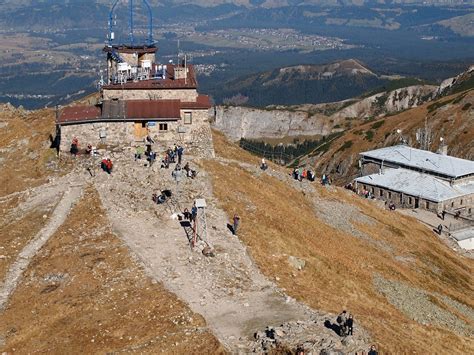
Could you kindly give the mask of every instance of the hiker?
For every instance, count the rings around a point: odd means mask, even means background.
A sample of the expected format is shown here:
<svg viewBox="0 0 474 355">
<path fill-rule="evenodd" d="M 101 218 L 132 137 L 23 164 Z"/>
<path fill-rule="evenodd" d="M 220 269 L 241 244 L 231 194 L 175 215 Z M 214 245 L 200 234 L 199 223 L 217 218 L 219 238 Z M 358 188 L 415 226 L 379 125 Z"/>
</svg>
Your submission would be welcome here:
<svg viewBox="0 0 474 355">
<path fill-rule="evenodd" d="M 240 216 L 239 218 L 238 214 L 234 214 L 233 221 L 233 235 L 236 235 L 240 224 Z"/>
<path fill-rule="evenodd" d="M 93 148 L 91 144 L 88 144 L 86 149 L 85 152 L 87 155 L 91 155 L 93 150 Z"/>
<path fill-rule="evenodd" d="M 261 167 L 260 165 L 261 170 L 265 170 L 264 171 L 268 168 L 267 162 L 266 164 L 265 158 L 262 158 L 261 163 Z"/>
<path fill-rule="evenodd" d="M 369 350 L 368 353 L 368 355 L 378 355 L 378 353 L 376 349 L 376 346 L 374 345 L 372 345 Z"/>
<path fill-rule="evenodd" d="M 302 168 L 300 168 L 302 167 L 298 168 L 298 181 L 302 181 L 302 176 L 303 178 L 302 172 Z"/>
<path fill-rule="evenodd" d="M 148 154 L 147 161 L 149 161 L 149 167 L 151 167 L 156 159 L 156 153 L 152 151 Z"/>
<path fill-rule="evenodd" d="M 391 200 L 388 206 L 388 207 L 390 211 L 394 211 L 396 208 L 395 204 L 394 204 Z"/>
<path fill-rule="evenodd" d="M 71 144 L 70 153 L 75 156 L 78 154 L 79 150 L 79 143 L 77 138 L 75 137 L 74 137 Z"/>
<path fill-rule="evenodd" d="M 192 219 L 192 215 L 186 207 L 183 212 L 184 219 L 191 221 Z"/>
<path fill-rule="evenodd" d="M 299 179 L 298 178 L 298 175 L 296 167 L 295 169 L 293 169 L 292 175 L 295 180 Z"/>
<path fill-rule="evenodd" d="M 161 168 L 165 168 L 168 169 L 169 167 L 169 156 L 166 154 L 162 161 Z"/>
<path fill-rule="evenodd" d="M 161 204 L 165 202 L 167 198 L 165 194 L 161 193 L 162 194 L 158 195 L 156 193 L 152 195 L 152 200 L 157 204 Z"/>
<path fill-rule="evenodd" d="M 136 149 L 135 156 L 134 155 L 135 159 L 135 162 L 137 159 L 141 159 L 141 158 L 144 153 L 144 148 L 140 146 L 139 145 Z"/>
<path fill-rule="evenodd" d="M 443 221 L 445 218 L 446 211 L 444 209 L 441 213 L 441 217 Z"/>
<path fill-rule="evenodd" d="M 198 210 L 195 203 L 194 202 L 191 210 L 191 215 L 192 221 L 196 221 L 197 214 Z"/>
<path fill-rule="evenodd" d="M 153 140 L 150 135 L 146 135 L 148 136 L 145 139 L 146 151 L 145 155 L 149 156 L 149 152 L 150 154 L 152 150 L 152 144 L 156 143 Z"/>
<path fill-rule="evenodd" d="M 302 173 L 302 178 L 305 179 L 307 178 L 307 171 L 305 168 Z"/>
<path fill-rule="evenodd" d="M 455 219 L 457 220 L 460 216 L 461 214 L 461 211 L 457 211 L 456 213 L 455 211 L 454 218 Z"/>
<path fill-rule="evenodd" d="M 336 320 L 339 326 L 339 335 L 341 336 L 345 336 L 347 331 L 347 314 L 346 310 L 343 310 L 343 312 L 339 314 Z"/>
<path fill-rule="evenodd" d="M 190 168 L 189 163 L 190 162 L 187 162 L 184 167 L 183 170 L 187 171 L 186 172 L 186 176 L 192 179 L 194 179 L 197 175 L 197 171 Z"/>
<path fill-rule="evenodd" d="M 180 169 L 179 165 L 176 165 L 176 166 L 172 173 L 172 176 L 176 182 L 177 186 L 179 184 L 181 180 L 182 174 L 181 167 Z"/>
<path fill-rule="evenodd" d="M 347 335 L 353 335 L 353 315 L 351 314 L 350 313 L 346 323 L 347 327 Z"/>
<path fill-rule="evenodd" d="M 178 146 L 177 149 L 178 160 L 178 164 L 181 164 L 183 152 L 184 152 L 184 148 L 180 146 Z"/>
<path fill-rule="evenodd" d="M 316 181 L 315 180 L 315 173 L 313 171 L 309 170 L 308 173 L 308 180 L 312 182 Z"/>
<path fill-rule="evenodd" d="M 443 230 L 443 228 L 442 224 L 439 224 L 437 228 L 438 234 L 441 235 Z"/>
<path fill-rule="evenodd" d="M 108 173 L 109 174 L 111 174 L 113 166 L 113 164 L 110 158 L 106 158 L 102 160 L 101 165 L 102 170 Z"/>
</svg>

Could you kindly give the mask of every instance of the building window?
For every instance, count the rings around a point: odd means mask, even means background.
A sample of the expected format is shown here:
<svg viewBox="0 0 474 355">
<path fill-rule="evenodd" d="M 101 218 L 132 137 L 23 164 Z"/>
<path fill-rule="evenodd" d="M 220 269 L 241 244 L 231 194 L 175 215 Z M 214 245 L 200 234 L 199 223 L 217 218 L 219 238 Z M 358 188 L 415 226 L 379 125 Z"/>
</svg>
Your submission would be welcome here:
<svg viewBox="0 0 474 355">
<path fill-rule="evenodd" d="M 451 202 L 451 207 L 454 207 L 454 202 L 455 201 Z"/>
<path fill-rule="evenodd" d="M 184 124 L 192 124 L 192 112 L 185 112 L 184 115 Z"/>
<path fill-rule="evenodd" d="M 380 197 L 383 197 L 384 193 L 382 189 L 379 190 Z"/>
<path fill-rule="evenodd" d="M 413 198 L 409 197 L 409 202 L 410 206 L 412 203 L 412 199 Z"/>
<path fill-rule="evenodd" d="M 460 205 L 463 205 L 463 200 L 461 198 L 460 203 Z"/>
<path fill-rule="evenodd" d="M 143 121 L 142 122 L 142 128 L 146 128 L 147 126 L 147 122 Z"/>
<path fill-rule="evenodd" d="M 430 209 L 430 205 L 428 201 L 426 201 L 426 209 Z"/>
<path fill-rule="evenodd" d="M 392 193 L 390 192 L 388 192 L 388 198 L 391 199 L 392 195 Z"/>
<path fill-rule="evenodd" d="M 160 123 L 159 126 L 159 130 L 162 131 L 168 131 L 168 124 L 166 123 Z"/>
</svg>

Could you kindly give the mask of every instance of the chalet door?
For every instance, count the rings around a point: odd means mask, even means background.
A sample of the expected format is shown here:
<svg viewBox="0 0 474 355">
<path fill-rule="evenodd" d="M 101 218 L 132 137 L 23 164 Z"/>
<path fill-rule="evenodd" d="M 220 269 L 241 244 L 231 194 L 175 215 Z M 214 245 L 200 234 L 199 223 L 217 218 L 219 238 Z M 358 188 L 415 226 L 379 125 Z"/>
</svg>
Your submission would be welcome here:
<svg viewBox="0 0 474 355">
<path fill-rule="evenodd" d="M 134 135 L 136 140 L 141 140 L 145 137 L 147 136 L 147 131 L 146 122 L 135 122 L 134 127 Z"/>
<path fill-rule="evenodd" d="M 419 198 L 415 198 L 415 206 L 413 207 L 418 208 L 419 208 Z"/>
</svg>

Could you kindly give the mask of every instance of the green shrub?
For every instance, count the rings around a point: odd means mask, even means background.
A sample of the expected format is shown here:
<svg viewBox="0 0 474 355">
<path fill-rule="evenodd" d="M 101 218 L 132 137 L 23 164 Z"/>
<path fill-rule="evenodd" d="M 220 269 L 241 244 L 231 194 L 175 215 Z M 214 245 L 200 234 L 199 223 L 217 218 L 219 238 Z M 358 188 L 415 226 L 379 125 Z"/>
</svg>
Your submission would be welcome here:
<svg viewBox="0 0 474 355">
<path fill-rule="evenodd" d="M 353 143 L 352 140 L 351 140 L 344 142 L 344 143 L 337 151 L 337 152 L 341 152 L 352 147 Z"/>
<path fill-rule="evenodd" d="M 385 122 L 385 120 L 380 120 L 382 121 L 375 122 L 375 123 L 371 125 L 371 129 L 377 129 L 381 127 Z"/>
<path fill-rule="evenodd" d="M 374 131 L 370 130 L 368 131 L 366 131 L 365 134 L 365 139 L 369 141 L 372 141 L 374 136 Z"/>
</svg>

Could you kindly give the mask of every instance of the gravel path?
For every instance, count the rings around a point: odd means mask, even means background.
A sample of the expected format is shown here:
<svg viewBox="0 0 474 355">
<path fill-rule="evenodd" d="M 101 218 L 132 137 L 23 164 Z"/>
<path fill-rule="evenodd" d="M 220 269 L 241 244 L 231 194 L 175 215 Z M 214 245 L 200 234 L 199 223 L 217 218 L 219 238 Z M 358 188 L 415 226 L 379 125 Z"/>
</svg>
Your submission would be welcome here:
<svg viewBox="0 0 474 355">
<path fill-rule="evenodd" d="M 10 267 L 4 281 L 0 286 L 0 310 L 6 306 L 10 295 L 15 289 L 24 271 L 28 266 L 31 260 L 61 225 L 63 224 L 75 202 L 80 198 L 83 188 L 80 186 L 71 187 L 65 184 L 64 189 L 68 188 L 64 193 L 63 197 L 56 207 L 49 221 L 29 244 L 25 246 L 14 263 Z"/>
<path fill-rule="evenodd" d="M 99 171 L 93 179 L 114 230 L 129 247 L 151 277 L 162 283 L 190 306 L 192 310 L 204 316 L 210 328 L 229 351 L 246 353 L 261 344 L 253 338 L 254 333 L 265 330 L 267 326 L 278 326 L 282 324 L 306 324 L 310 327 L 318 329 L 318 333 L 312 332 L 320 349 L 348 351 L 367 349 L 367 334 L 362 330 L 344 345 L 336 334 L 324 327 L 324 320 L 329 319 L 334 321 L 335 315 L 314 311 L 287 296 L 271 282 L 264 277 L 250 258 L 244 245 L 227 228 L 228 219 L 224 212 L 218 208 L 213 196 L 210 181 L 205 171 L 200 171 L 197 179 L 192 180 L 185 178 L 179 187 L 179 198 L 171 205 L 156 205 L 151 200 L 151 193 L 167 187 L 175 190 L 176 183 L 171 179 L 171 170 L 144 167 L 143 162 L 135 162 L 127 157 L 115 155 L 115 170 L 111 176 Z M 196 197 L 206 198 L 207 204 L 208 241 L 215 250 L 215 257 L 206 257 L 200 252 L 204 245 L 191 249 L 185 232 L 179 221 L 171 218 L 172 212 L 191 206 Z"/>
</svg>

